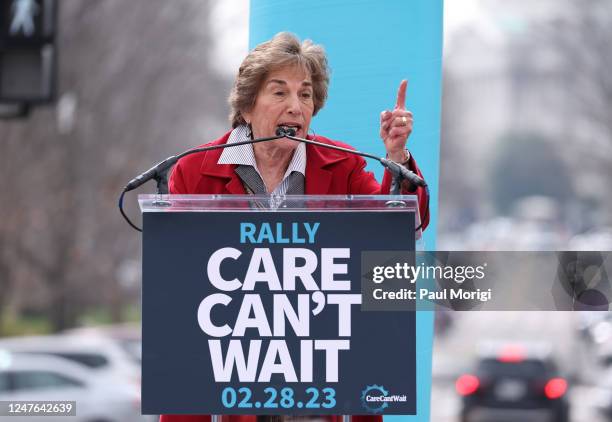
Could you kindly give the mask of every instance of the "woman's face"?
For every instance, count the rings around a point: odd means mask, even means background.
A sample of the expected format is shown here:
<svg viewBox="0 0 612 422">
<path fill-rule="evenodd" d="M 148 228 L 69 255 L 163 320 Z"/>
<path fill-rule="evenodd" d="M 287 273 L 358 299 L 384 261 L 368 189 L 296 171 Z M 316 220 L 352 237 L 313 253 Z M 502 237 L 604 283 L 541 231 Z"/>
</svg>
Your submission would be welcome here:
<svg viewBox="0 0 612 422">
<path fill-rule="evenodd" d="M 298 66 L 287 66 L 269 73 L 258 93 L 253 109 L 242 114 L 246 121 L 252 124 L 254 138 L 275 136 L 277 128 L 281 126 L 290 126 L 295 128 L 297 137 L 305 138 L 308 131 L 314 108 L 312 83 L 309 75 Z M 278 145 L 284 144 L 288 147 L 295 147 L 298 143 L 287 139 L 282 139 Z"/>
</svg>

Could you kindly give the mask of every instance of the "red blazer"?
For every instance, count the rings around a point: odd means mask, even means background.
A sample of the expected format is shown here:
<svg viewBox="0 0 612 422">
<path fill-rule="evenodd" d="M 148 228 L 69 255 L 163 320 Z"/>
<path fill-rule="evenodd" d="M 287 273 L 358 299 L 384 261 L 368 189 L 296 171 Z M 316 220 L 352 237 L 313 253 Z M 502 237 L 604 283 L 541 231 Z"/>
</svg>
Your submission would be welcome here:
<svg viewBox="0 0 612 422">
<path fill-rule="evenodd" d="M 373 173 L 365 171 L 366 162 L 362 157 L 330 149 L 306 145 L 306 154 L 307 160 L 305 182 L 305 195 L 344 194 L 389 194 L 392 175 L 385 170 L 382 186 L 376 181 Z M 219 149 L 190 155 L 181 159 L 173 169 L 169 182 L 169 192 L 174 194 L 246 194 L 242 181 L 234 171 L 236 165 L 217 164 L 223 149 Z M 210 415 L 161 415 L 160 422 L 211 422 Z M 426 208 L 425 190 L 419 187 L 415 192 L 418 197 L 421 218 L 425 217 L 423 229 L 427 226 L 429 218 Z M 367 416 L 353 416 L 353 422 L 382 422 L 382 415 L 369 415 Z M 256 415 L 229 416 L 229 422 L 256 422 Z M 311 139 L 333 145 L 351 148 L 351 146 L 322 137 L 317 136 Z M 205 146 L 227 143 L 229 132 Z M 412 156 L 409 163 L 410 169 L 423 178 Z M 341 422 L 341 416 L 329 416 L 325 418 L 329 422 Z M 401 191 L 405 194 L 416 194 L 406 190 Z"/>
<path fill-rule="evenodd" d="M 387 170 L 384 174 L 382 185 L 377 182 L 373 174 L 364 170 L 366 163 L 363 158 L 352 154 L 306 144 L 306 153 L 305 195 L 358 194 L 389 194 L 392 176 Z M 219 149 L 190 155 L 180 159 L 172 171 L 169 182 L 169 192 L 175 194 L 246 194 L 242 181 L 235 172 L 236 165 L 217 164 L 223 149 Z M 425 190 L 417 187 L 416 192 L 402 189 L 402 194 L 414 194 L 418 196 L 420 216 L 423 221 L 423 230 L 427 226 L 429 219 Z M 348 145 L 319 136 L 310 139 L 329 144 L 349 148 L 353 148 Z M 229 137 L 230 131 L 220 138 L 204 146 L 225 144 Z M 421 177 L 423 177 L 414 160 L 411 156 L 408 167 Z"/>
</svg>

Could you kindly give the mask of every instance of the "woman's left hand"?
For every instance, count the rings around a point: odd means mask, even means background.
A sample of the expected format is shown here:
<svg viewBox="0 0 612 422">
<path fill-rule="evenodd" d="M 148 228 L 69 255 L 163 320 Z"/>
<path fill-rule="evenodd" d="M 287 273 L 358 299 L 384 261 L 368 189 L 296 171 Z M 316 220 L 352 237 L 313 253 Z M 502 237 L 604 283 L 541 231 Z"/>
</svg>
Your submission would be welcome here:
<svg viewBox="0 0 612 422">
<path fill-rule="evenodd" d="M 406 161 L 409 157 L 406 152 L 406 145 L 408 137 L 411 134 L 413 125 L 413 116 L 411 112 L 406 109 L 405 105 L 407 85 L 407 81 L 402 79 L 398 91 L 396 104 L 393 111 L 386 110 L 381 113 L 380 124 L 380 136 L 384 142 L 388 157 L 390 160 L 401 163 Z"/>
</svg>

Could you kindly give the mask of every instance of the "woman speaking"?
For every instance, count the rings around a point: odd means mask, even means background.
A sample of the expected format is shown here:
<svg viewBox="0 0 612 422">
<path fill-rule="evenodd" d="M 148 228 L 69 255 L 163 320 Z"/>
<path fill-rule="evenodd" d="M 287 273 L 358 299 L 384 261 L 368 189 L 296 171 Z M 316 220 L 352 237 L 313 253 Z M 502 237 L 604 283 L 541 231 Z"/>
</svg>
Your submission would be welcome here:
<svg viewBox="0 0 612 422">
<path fill-rule="evenodd" d="M 372 173 L 365 171 L 366 161 L 357 155 L 282 138 L 273 141 L 248 144 L 192 154 L 180 159 L 170 176 L 169 187 L 171 194 L 304 194 L 308 195 L 345 194 L 389 194 L 392 177 L 387 170 L 380 185 Z M 240 67 L 229 98 L 231 109 L 230 117 L 232 130 L 205 146 L 225 144 L 275 136 L 279 127 L 290 128 L 295 131 L 295 136 L 350 149 L 348 145 L 309 132 L 311 120 L 324 105 L 327 98 L 329 72 L 326 56 L 322 47 L 308 40 L 301 42 L 291 33 L 279 33 L 270 40 L 259 45 L 247 55 Z M 393 110 L 383 111 L 380 116 L 380 137 L 385 146 L 387 158 L 403 165 L 421 177 L 421 173 L 405 145 L 414 125 L 412 113 L 405 108 L 407 81 L 401 81 Z M 423 229 L 429 224 L 425 189 L 403 182 L 401 194 L 417 194 Z M 340 417 L 244 416 L 231 416 L 231 422 L 257 422 L 296 419 L 312 419 L 334 421 Z M 208 422 L 211 416 L 199 415 L 162 415 L 161 422 Z M 354 422 L 373 422 L 382 420 L 380 416 L 354 416 Z"/>
</svg>

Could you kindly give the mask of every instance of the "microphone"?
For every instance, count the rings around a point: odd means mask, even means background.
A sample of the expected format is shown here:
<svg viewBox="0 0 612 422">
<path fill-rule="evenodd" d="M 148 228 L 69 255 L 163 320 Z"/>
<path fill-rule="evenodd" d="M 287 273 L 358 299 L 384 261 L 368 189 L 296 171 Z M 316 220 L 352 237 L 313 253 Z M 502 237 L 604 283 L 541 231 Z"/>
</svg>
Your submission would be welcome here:
<svg viewBox="0 0 612 422">
<path fill-rule="evenodd" d="M 160 177 L 171 167 L 177 162 L 180 157 L 178 156 L 171 156 L 157 164 L 148 170 L 138 176 L 134 178 L 128 183 L 124 189 L 126 192 L 133 190 L 137 188 L 148 181 L 154 178 L 157 180 Z"/>
<path fill-rule="evenodd" d="M 427 185 L 423 179 L 413 172 L 406 168 L 402 165 L 390 160 L 384 158 L 380 158 L 381 165 L 382 164 L 394 174 L 399 175 L 401 178 L 406 179 L 412 184 L 419 187 L 426 187 Z"/>
<path fill-rule="evenodd" d="M 296 131 L 295 128 L 287 126 L 281 126 L 276 129 L 276 135 L 279 136 L 285 137 L 294 136 L 296 135 Z"/>
<path fill-rule="evenodd" d="M 153 178 L 158 182 L 158 186 L 165 181 L 167 171 L 182 157 L 196 153 L 238 146 L 248 144 L 252 144 L 284 138 L 286 133 L 291 133 L 295 134 L 295 129 L 288 127 L 287 128 L 279 127 L 276 136 L 264 138 L 253 139 L 227 144 L 223 144 L 191 149 L 177 155 L 169 157 L 133 179 L 126 185 L 123 192 L 128 192 L 135 189 Z M 157 192 L 161 194 L 168 194 L 167 190 L 164 192 Z M 282 130 L 281 135 L 277 134 Z"/>
<path fill-rule="evenodd" d="M 150 180 L 155 179 L 157 180 L 163 177 L 168 170 L 182 157 L 189 154 L 217 148 L 208 148 L 204 147 L 188 151 L 179 155 L 171 156 L 152 167 L 148 170 L 134 178 L 128 183 L 124 189 L 125 192 L 133 190 Z M 295 136 L 296 132 L 295 128 L 287 126 L 281 126 L 276 129 L 276 136 L 274 137 L 258 139 L 230 144 L 225 144 L 220 147 L 242 145 L 248 143 L 256 143 L 262 141 L 279 139 L 284 137 Z"/>
</svg>

